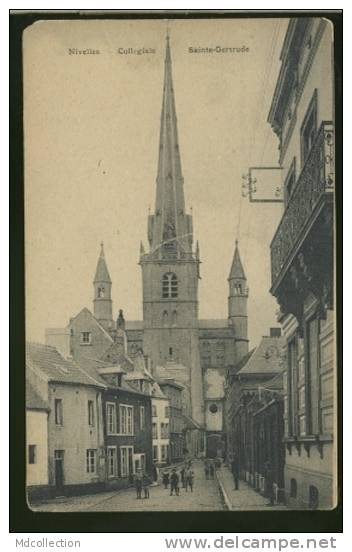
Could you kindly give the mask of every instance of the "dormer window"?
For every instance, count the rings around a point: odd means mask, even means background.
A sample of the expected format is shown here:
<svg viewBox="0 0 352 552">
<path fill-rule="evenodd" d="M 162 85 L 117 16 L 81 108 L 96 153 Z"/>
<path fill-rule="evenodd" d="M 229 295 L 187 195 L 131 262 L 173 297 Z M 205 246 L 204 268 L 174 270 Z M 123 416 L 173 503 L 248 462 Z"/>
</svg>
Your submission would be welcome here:
<svg viewBox="0 0 352 552">
<path fill-rule="evenodd" d="M 80 337 L 80 341 L 81 345 L 90 345 L 92 342 L 92 336 L 91 332 L 83 331 L 85 332 L 81 332 Z"/>
<path fill-rule="evenodd" d="M 162 298 L 166 299 L 167 298 L 177 298 L 178 296 L 178 280 L 176 274 L 172 273 L 165 273 L 162 279 Z"/>
</svg>

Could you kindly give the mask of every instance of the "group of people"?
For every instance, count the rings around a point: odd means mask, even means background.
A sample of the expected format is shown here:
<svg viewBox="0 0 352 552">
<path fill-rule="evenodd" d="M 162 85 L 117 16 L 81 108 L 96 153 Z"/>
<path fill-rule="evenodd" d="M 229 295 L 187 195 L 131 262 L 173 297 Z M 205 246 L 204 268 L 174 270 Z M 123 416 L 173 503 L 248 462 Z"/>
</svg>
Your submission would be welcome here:
<svg viewBox="0 0 352 552">
<path fill-rule="evenodd" d="M 140 468 L 138 468 L 136 473 L 134 479 L 136 491 L 136 498 L 141 500 L 142 496 L 142 491 L 144 492 L 144 496 L 145 500 L 150 498 L 150 493 L 149 488 L 152 483 L 152 481 L 150 477 Z"/>
<path fill-rule="evenodd" d="M 165 468 L 162 474 L 162 482 L 164 486 L 164 489 L 168 489 L 170 484 L 170 496 L 174 495 L 179 496 L 180 490 L 180 481 L 183 489 L 184 488 L 187 493 L 189 488 L 191 492 L 193 492 L 194 482 L 194 472 L 192 469 L 191 461 L 188 461 L 186 464 L 182 465 L 179 474 L 176 468 L 172 468 L 171 472 Z"/>
</svg>

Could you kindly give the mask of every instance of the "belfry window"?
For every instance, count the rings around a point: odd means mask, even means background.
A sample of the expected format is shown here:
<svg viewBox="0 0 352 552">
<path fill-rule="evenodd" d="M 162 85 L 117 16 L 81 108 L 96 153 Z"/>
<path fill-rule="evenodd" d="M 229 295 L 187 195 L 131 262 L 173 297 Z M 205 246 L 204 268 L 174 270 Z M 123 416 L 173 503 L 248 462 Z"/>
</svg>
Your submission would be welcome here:
<svg viewBox="0 0 352 552">
<path fill-rule="evenodd" d="M 103 287 L 99 287 L 98 290 L 98 298 L 104 298 L 105 296 L 105 288 Z"/>
<path fill-rule="evenodd" d="M 162 298 L 177 298 L 178 296 L 178 282 L 176 274 L 172 273 L 165 273 L 162 279 Z"/>
</svg>

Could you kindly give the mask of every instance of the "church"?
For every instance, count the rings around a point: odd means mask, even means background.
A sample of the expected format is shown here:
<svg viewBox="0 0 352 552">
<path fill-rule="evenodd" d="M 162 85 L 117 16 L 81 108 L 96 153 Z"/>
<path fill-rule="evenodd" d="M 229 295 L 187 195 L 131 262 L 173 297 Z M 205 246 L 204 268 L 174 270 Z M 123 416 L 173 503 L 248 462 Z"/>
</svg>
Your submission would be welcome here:
<svg viewBox="0 0 352 552">
<path fill-rule="evenodd" d="M 113 315 L 112 304 L 112 283 L 102 243 L 93 284 L 94 288 L 93 312 L 85 308 L 72 318 L 64 330 L 47 330 L 46 337 L 48 343 L 56 346 L 68 336 L 67 355 L 77 359 L 88 356 L 112 362 L 116 345 L 117 328 L 123 326 L 127 337 L 128 356 L 132 361 L 141 350 L 148 359 L 154 379 L 174 381 L 182 386 L 182 412 L 206 433 L 206 453 L 210 456 L 224 453 L 225 446 L 224 421 L 224 385 L 226 369 L 235 364 L 248 353 L 247 311 L 248 289 L 237 241 L 229 274 L 228 317 L 224 319 L 198 319 L 198 294 L 200 258 L 199 243 L 193 244 L 193 225 L 192 214 L 187 213 L 185 200 L 172 71 L 170 40 L 167 35 L 164 69 L 164 79 L 154 213 L 148 216 L 147 248 L 141 241 L 139 264 L 141 268 L 142 284 L 143 320 L 124 320 L 121 310 L 118 321 Z"/>
</svg>

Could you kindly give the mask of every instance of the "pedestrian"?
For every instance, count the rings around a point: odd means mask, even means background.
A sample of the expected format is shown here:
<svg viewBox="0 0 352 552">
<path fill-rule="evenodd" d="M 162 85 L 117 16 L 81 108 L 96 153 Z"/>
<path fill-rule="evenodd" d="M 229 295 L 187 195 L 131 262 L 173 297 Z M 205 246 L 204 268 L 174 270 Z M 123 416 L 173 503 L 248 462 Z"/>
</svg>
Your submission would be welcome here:
<svg viewBox="0 0 352 552">
<path fill-rule="evenodd" d="M 154 485 L 157 485 L 158 479 L 158 469 L 155 462 L 154 462 L 152 466 L 152 476 Z"/>
<path fill-rule="evenodd" d="M 186 470 L 185 466 L 182 466 L 182 468 L 180 472 L 182 487 L 185 488 L 185 476 Z"/>
<path fill-rule="evenodd" d="M 265 478 L 266 490 L 266 494 L 268 497 L 270 502 L 265 505 L 269 506 L 273 506 L 274 504 L 273 480 L 273 474 L 271 464 L 268 460 L 265 464 Z"/>
<path fill-rule="evenodd" d="M 186 492 L 188 492 L 188 487 L 190 488 L 191 492 L 193 492 L 194 480 L 194 472 L 190 467 L 186 470 L 185 477 L 185 484 Z"/>
<path fill-rule="evenodd" d="M 238 457 L 236 453 L 234 453 L 231 463 L 231 471 L 233 476 L 234 482 L 235 487 L 234 490 L 239 490 L 239 461 Z"/>
<path fill-rule="evenodd" d="M 170 479 L 170 485 L 171 483 L 170 490 L 170 496 L 174 495 L 173 494 L 173 490 L 174 492 L 175 490 L 176 496 L 179 496 L 179 477 L 177 473 L 175 467 L 172 471 Z"/>
<path fill-rule="evenodd" d="M 145 499 L 149 499 L 150 498 L 150 494 L 149 487 L 151 483 L 151 479 L 149 478 L 147 474 L 143 474 L 142 479 L 142 485 L 144 493 L 144 497 Z"/>
<path fill-rule="evenodd" d="M 204 467 L 205 471 L 205 478 L 208 479 L 209 479 L 209 464 L 207 460 L 206 459 Z"/>
<path fill-rule="evenodd" d="M 211 460 L 209 468 L 210 478 L 213 479 L 214 479 L 214 475 L 215 467 L 214 469 L 214 464 Z"/>
<path fill-rule="evenodd" d="M 137 499 L 141 499 L 142 487 L 142 473 L 140 469 L 138 469 L 136 474 L 135 477 L 136 498 Z"/>
<path fill-rule="evenodd" d="M 168 489 L 169 481 L 169 472 L 165 470 L 164 469 L 162 479 L 164 487 L 164 489 Z"/>
</svg>

